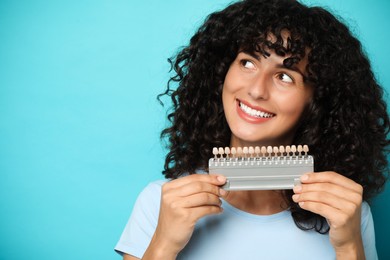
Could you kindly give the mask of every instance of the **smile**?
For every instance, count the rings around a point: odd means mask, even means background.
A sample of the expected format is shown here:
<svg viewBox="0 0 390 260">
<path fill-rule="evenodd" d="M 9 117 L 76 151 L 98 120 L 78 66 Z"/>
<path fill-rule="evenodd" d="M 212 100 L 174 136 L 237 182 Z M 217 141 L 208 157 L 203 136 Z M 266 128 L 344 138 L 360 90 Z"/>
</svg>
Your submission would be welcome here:
<svg viewBox="0 0 390 260">
<path fill-rule="evenodd" d="M 242 111 L 246 114 L 252 117 L 263 118 L 271 118 L 275 116 L 275 114 L 269 113 L 263 111 L 257 110 L 246 105 L 240 101 L 239 102 L 239 106 Z"/>
</svg>

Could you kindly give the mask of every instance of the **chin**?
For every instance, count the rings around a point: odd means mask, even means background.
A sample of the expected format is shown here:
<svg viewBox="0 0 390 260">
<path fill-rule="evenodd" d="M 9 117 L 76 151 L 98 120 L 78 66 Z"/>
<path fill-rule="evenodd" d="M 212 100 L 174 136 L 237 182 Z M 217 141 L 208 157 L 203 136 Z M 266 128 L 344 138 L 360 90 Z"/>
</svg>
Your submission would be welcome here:
<svg viewBox="0 0 390 260">
<path fill-rule="evenodd" d="M 245 133 L 247 134 L 239 133 L 235 134 L 233 133 L 232 135 L 233 139 L 240 143 L 254 143 L 252 144 L 258 143 L 269 142 L 269 139 L 263 136 L 256 135 Z"/>
<path fill-rule="evenodd" d="M 293 135 L 290 134 L 280 135 L 259 134 L 259 130 L 255 133 L 251 132 L 246 132 L 238 131 L 236 132 L 232 132 L 232 141 L 234 141 L 234 143 L 238 143 L 245 144 L 248 146 L 254 146 L 259 145 L 257 146 L 263 145 L 261 146 L 268 145 L 287 145 L 291 143 L 293 139 Z"/>
</svg>

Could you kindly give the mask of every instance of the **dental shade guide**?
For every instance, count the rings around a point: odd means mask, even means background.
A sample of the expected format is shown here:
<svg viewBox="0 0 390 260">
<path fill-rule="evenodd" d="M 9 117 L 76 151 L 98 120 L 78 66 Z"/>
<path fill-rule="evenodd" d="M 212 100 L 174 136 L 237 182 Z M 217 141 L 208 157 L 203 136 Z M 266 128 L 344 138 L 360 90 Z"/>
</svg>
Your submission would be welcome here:
<svg viewBox="0 0 390 260">
<path fill-rule="evenodd" d="M 312 156 L 307 154 L 309 150 L 307 145 L 289 146 L 269 147 L 239 147 L 213 148 L 213 158 L 209 159 L 209 174 L 219 174 L 224 175 L 227 179 L 226 184 L 221 187 L 227 190 L 273 190 L 292 189 L 295 185 L 300 184 L 300 176 L 309 172 L 313 172 L 314 168 L 314 161 Z"/>
</svg>

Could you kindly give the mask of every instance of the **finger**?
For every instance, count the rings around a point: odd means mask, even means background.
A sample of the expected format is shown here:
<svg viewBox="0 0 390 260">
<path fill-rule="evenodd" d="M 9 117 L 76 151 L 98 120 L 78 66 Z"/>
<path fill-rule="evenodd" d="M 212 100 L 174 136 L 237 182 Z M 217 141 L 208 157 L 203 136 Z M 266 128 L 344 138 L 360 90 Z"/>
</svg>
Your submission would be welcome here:
<svg viewBox="0 0 390 260">
<path fill-rule="evenodd" d="M 187 184 L 198 181 L 205 182 L 213 184 L 220 186 L 226 183 L 226 179 L 227 178 L 222 175 L 218 175 L 200 174 L 191 174 L 191 175 L 179 178 L 166 183 L 168 187 L 174 189 Z"/>
<path fill-rule="evenodd" d="M 299 194 L 311 192 L 319 192 L 330 193 L 340 198 L 348 199 L 350 201 L 357 203 L 361 202 L 362 198 L 362 194 L 359 193 L 353 190 L 348 189 L 344 187 L 331 183 L 310 183 L 308 184 L 304 184 L 295 186 L 293 189 L 294 193 Z"/>
<path fill-rule="evenodd" d="M 362 186 L 350 179 L 342 175 L 335 172 L 328 171 L 326 172 L 318 172 L 310 173 L 302 175 L 300 179 L 302 183 L 327 183 L 325 182 L 336 184 L 344 187 L 348 189 L 353 190 L 359 193 L 363 192 Z"/>
<path fill-rule="evenodd" d="M 174 191 L 177 195 L 178 196 L 184 197 L 199 193 L 208 193 L 220 196 L 224 195 L 226 192 L 218 186 L 210 183 L 198 181 L 199 182 L 192 182 L 180 187 L 176 188 Z"/>
<path fill-rule="evenodd" d="M 180 199 L 175 203 L 177 207 L 189 208 L 193 208 L 203 206 L 219 206 L 223 203 L 222 202 L 219 197 L 213 194 L 209 193 L 199 193 Z"/>
<path fill-rule="evenodd" d="M 304 201 L 306 202 L 300 202 L 299 204 L 301 208 L 312 212 L 322 216 L 327 220 L 331 227 L 332 228 L 339 228 L 348 224 L 352 222 L 351 221 L 358 211 L 351 213 L 338 209 L 335 208 L 328 205 L 316 202 L 308 201 Z"/>
<path fill-rule="evenodd" d="M 337 209 L 328 205 L 316 202 L 310 201 L 305 201 L 303 202 L 299 202 L 299 206 L 303 209 L 307 210 L 322 216 L 327 219 L 331 222 L 334 223 L 338 223 L 334 221 L 339 221 L 341 222 L 348 217 L 346 213 L 343 212 L 339 209 Z"/>
<path fill-rule="evenodd" d="M 315 191 L 313 192 L 307 192 L 293 195 L 293 200 L 298 203 L 307 202 L 313 202 L 326 205 L 336 209 L 341 210 L 347 212 L 353 213 L 359 203 L 358 202 L 354 202 L 350 200 L 347 198 L 339 197 L 331 193 L 327 192 L 321 192 Z"/>
</svg>

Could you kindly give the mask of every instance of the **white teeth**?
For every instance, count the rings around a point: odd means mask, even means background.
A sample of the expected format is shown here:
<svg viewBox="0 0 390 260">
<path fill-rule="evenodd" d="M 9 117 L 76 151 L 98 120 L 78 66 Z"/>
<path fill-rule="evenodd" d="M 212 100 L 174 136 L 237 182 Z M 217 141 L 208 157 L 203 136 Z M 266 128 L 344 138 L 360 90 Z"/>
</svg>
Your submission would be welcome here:
<svg viewBox="0 0 390 260">
<path fill-rule="evenodd" d="M 242 110 L 243 111 L 247 114 L 251 116 L 258 117 L 266 118 L 270 118 L 274 116 L 274 114 L 272 114 L 261 111 L 256 110 L 249 107 L 241 102 L 240 101 L 239 105 Z"/>
</svg>

